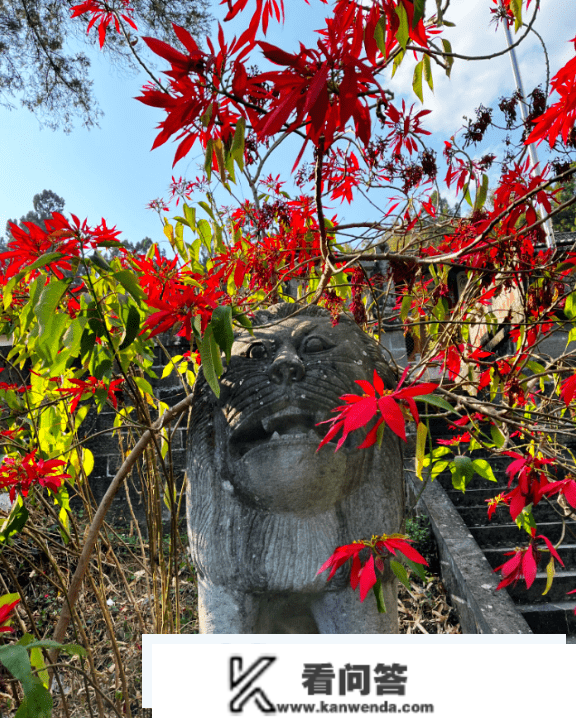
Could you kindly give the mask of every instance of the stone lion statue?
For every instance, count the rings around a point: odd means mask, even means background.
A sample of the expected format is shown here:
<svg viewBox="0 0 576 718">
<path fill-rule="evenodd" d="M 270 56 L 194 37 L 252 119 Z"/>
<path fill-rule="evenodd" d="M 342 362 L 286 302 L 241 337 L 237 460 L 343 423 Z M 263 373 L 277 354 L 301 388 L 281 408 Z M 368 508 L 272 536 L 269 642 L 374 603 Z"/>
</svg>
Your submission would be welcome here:
<svg viewBox="0 0 576 718">
<path fill-rule="evenodd" d="M 362 604 L 343 567 L 330 582 L 316 572 L 336 547 L 365 537 L 398 531 L 405 511 L 401 440 L 387 429 L 381 446 L 357 451 L 361 432 L 354 432 L 337 453 L 332 442 L 317 450 L 328 425 L 317 425 L 331 416 L 343 393 L 360 393 L 355 379 L 372 379 L 374 368 L 391 388 L 396 382 L 376 343 L 345 315 L 334 327 L 328 312 L 318 307 L 283 304 L 255 314 L 252 337 L 246 330 L 236 334 L 231 359 L 221 378 L 221 394 L 218 400 L 200 374 L 195 386 L 188 443 L 187 476 L 187 511 L 190 548 L 198 578 L 200 633 L 343 633 L 398 633 L 396 578 L 391 574 L 382 578 L 387 614 L 379 614 L 371 595 Z"/>
</svg>

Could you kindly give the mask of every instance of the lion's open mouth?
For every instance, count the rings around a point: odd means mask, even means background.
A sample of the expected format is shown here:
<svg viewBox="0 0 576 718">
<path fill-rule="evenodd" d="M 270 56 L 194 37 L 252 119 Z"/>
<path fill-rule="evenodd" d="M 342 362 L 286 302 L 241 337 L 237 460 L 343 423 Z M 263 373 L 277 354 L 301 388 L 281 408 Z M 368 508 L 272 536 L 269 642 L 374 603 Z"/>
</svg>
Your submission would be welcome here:
<svg viewBox="0 0 576 718">
<path fill-rule="evenodd" d="M 310 443 L 318 446 L 326 431 L 323 426 L 317 427 L 318 419 L 314 413 L 294 407 L 288 407 L 263 418 L 254 418 L 244 422 L 231 434 L 230 447 L 233 454 L 241 458 L 249 451 L 268 443 L 278 446 L 280 441 L 287 444 L 302 443 Z"/>
</svg>

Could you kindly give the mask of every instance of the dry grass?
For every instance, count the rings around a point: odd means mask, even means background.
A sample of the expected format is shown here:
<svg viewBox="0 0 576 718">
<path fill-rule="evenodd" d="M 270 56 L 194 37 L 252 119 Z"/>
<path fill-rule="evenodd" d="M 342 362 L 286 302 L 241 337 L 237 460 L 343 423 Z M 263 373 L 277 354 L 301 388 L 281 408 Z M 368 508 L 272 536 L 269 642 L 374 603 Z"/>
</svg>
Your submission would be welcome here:
<svg viewBox="0 0 576 718">
<path fill-rule="evenodd" d="M 400 586 L 398 605 L 400 628 L 400 634 L 461 634 L 461 630 L 455 610 L 448 602 L 444 587 L 439 577 L 431 574 L 425 584 L 419 583 L 413 583 L 409 592 L 404 586 Z"/>
</svg>

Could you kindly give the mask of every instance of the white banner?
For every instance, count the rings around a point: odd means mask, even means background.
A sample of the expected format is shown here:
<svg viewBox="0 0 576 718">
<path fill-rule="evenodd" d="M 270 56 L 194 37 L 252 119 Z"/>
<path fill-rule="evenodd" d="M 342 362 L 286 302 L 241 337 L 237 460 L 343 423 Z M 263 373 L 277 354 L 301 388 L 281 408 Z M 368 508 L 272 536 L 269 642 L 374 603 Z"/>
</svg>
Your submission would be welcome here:
<svg viewBox="0 0 576 718">
<path fill-rule="evenodd" d="M 197 637 L 183 637 L 144 636 L 144 667 L 145 706 L 152 706 L 154 718 L 191 718 L 196 715 L 223 718 L 237 715 L 252 718 L 265 715 L 324 714 L 422 714 L 450 718 L 502 716 L 512 712 L 525 718 L 573 714 L 574 698 L 570 688 L 575 666 L 573 647 L 566 645 L 564 636 L 529 636 L 530 644 L 525 640 L 506 644 L 483 640 L 474 643 L 457 641 L 426 643 L 389 642 L 381 635 L 376 643 L 344 643 L 355 636 L 334 636 L 340 643 L 305 643 L 307 637 L 295 636 L 301 643 L 242 643 L 243 637 L 233 643 L 207 643 Z M 507 641 L 512 637 L 500 636 Z"/>
</svg>

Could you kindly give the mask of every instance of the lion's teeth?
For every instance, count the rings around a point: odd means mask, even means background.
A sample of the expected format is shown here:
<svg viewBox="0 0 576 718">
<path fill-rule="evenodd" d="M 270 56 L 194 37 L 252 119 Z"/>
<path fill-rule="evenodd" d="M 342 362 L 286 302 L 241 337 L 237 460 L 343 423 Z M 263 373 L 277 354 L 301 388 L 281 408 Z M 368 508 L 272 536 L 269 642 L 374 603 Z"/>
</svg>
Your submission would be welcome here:
<svg viewBox="0 0 576 718">
<path fill-rule="evenodd" d="M 314 430 L 310 430 L 308 433 L 304 433 L 300 432 L 296 433 L 287 433 L 280 435 L 278 431 L 274 431 L 271 437 L 270 436 L 270 441 L 291 441 L 298 440 L 302 441 L 307 440 L 317 440 L 318 436 Z"/>
</svg>

